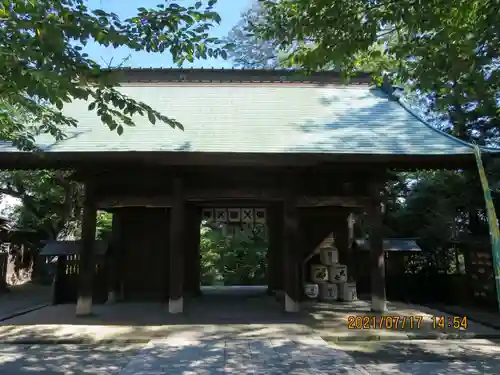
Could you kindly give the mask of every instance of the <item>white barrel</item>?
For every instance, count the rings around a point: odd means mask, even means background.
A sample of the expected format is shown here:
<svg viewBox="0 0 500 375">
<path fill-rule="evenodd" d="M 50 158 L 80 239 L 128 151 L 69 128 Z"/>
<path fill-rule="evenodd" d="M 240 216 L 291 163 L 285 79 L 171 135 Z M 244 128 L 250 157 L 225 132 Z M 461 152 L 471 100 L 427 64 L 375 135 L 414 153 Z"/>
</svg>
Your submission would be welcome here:
<svg viewBox="0 0 500 375">
<path fill-rule="evenodd" d="M 328 270 L 327 266 L 323 265 L 313 264 L 310 268 L 311 272 L 311 276 L 310 276 L 312 283 L 319 283 L 323 282 L 328 281 Z"/>
<path fill-rule="evenodd" d="M 340 286 L 339 290 L 339 297 L 341 301 L 349 302 L 357 300 L 357 295 L 356 282 L 346 282 L 338 285 Z"/>
<path fill-rule="evenodd" d="M 311 299 L 315 299 L 319 297 L 319 285 L 317 284 L 305 284 L 304 287 L 304 292 L 305 296 Z"/>
<path fill-rule="evenodd" d="M 320 249 L 320 257 L 321 263 L 328 266 L 332 266 L 338 263 L 338 251 L 336 248 L 332 247 L 326 247 Z"/>
<path fill-rule="evenodd" d="M 336 264 L 337 265 L 330 266 L 328 270 L 329 277 L 329 281 L 333 283 L 340 283 L 347 282 L 347 267 L 346 265 Z"/>
<path fill-rule="evenodd" d="M 319 284 L 319 291 L 320 299 L 324 301 L 337 301 L 339 297 L 338 285 L 333 283 L 327 283 L 329 282 L 325 283 Z"/>
</svg>

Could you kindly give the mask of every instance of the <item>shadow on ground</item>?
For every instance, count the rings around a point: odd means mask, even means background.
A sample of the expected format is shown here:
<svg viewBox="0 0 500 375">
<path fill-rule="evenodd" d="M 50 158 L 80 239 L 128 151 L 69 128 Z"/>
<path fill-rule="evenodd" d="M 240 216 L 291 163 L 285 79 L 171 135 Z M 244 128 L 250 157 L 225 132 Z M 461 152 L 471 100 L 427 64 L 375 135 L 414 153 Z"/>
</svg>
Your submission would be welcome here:
<svg viewBox="0 0 500 375">
<path fill-rule="evenodd" d="M 110 374 L 117 374 L 139 351 L 139 345 L 122 345 L 118 346 L 100 345 L 51 345 L 43 344 L 41 345 L 0 345 L 0 373 L 12 375 L 29 374 Z"/>
<path fill-rule="evenodd" d="M 405 330 L 374 330 L 392 333 L 390 340 L 406 336 L 406 341 L 366 341 L 344 342 L 336 340 L 329 346 L 318 346 L 319 339 L 314 344 L 299 341 L 319 335 L 328 341 L 333 337 L 356 334 L 364 340 L 363 330 L 348 330 L 347 325 L 348 315 L 368 315 L 369 305 L 363 301 L 347 304 L 334 304 L 304 303 L 300 314 L 288 314 L 284 312 L 282 303 L 261 294 L 237 295 L 213 295 L 186 300 L 186 314 L 176 316 L 168 314 L 167 305 L 158 303 L 125 303 L 113 305 L 96 305 L 94 317 L 76 318 L 74 305 L 51 306 L 7 321 L 0 325 L 0 337 L 4 343 L 0 353 L 0 373 L 17 374 L 33 373 L 56 374 L 82 373 L 91 374 L 116 373 L 123 367 L 121 374 L 145 374 L 147 370 L 173 374 L 206 369 L 212 371 L 230 370 L 234 373 L 306 373 L 314 364 L 315 370 L 324 373 L 342 373 L 340 368 L 356 368 L 354 360 L 366 368 L 365 372 L 358 368 L 359 374 L 428 374 L 433 373 L 452 374 L 496 374 L 500 364 L 500 351 L 494 340 L 409 340 Z M 406 305 L 390 304 L 389 316 L 421 315 L 428 318 L 440 313 L 430 309 Z M 418 329 L 436 332 L 429 327 L 430 319 Z M 481 332 L 485 327 L 471 323 L 470 329 Z M 41 339 L 45 344 L 35 346 Z M 6 345 L 10 342 L 25 344 Z"/>
<path fill-rule="evenodd" d="M 310 374 L 314 373 L 333 374 L 422 374 L 497 374 L 500 363 L 497 350 L 493 351 L 490 342 L 452 343 L 445 350 L 440 346 L 447 342 L 421 343 L 383 343 L 382 347 L 361 348 L 352 344 L 339 346 L 326 347 L 284 338 L 266 339 L 256 339 L 248 336 L 248 332 L 227 334 L 194 328 L 183 328 L 172 331 L 168 339 L 160 339 L 142 348 L 135 345 L 8 345 L 0 346 L 0 373 L 13 375 L 22 374 L 119 374 L 123 375 L 178 374 L 210 373 L 215 374 L 229 373 L 238 374 Z M 462 350 L 468 350 L 467 358 L 462 356 Z M 457 344 L 462 347 L 457 351 Z"/>
</svg>

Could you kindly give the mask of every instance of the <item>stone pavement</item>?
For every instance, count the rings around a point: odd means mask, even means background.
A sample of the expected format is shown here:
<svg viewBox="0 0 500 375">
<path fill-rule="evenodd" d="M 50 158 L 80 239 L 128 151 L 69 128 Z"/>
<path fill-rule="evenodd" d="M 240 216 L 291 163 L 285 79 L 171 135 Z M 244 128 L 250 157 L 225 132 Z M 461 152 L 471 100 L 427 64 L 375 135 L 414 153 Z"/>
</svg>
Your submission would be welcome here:
<svg viewBox="0 0 500 375">
<path fill-rule="evenodd" d="M 469 340 L 412 340 L 388 342 L 349 342 L 330 344 L 339 350 L 343 350 L 346 354 L 352 357 L 354 361 L 371 375 L 425 375 L 434 374 L 451 375 L 474 374 L 491 375 L 499 373 L 500 365 L 500 345 L 496 342 L 489 340 L 467 339 Z"/>
<path fill-rule="evenodd" d="M 234 374 L 249 373 L 260 352 L 262 361 L 268 366 L 264 374 L 273 373 L 269 358 L 273 358 L 273 353 L 269 354 L 269 347 L 282 345 L 276 352 L 275 358 L 284 350 L 293 349 L 290 336 L 287 347 L 285 340 L 266 338 L 262 340 L 255 338 L 245 340 L 229 335 L 216 334 L 215 330 L 205 332 L 207 343 L 204 348 L 208 350 L 212 344 L 212 355 L 193 349 L 189 349 L 200 362 L 189 362 L 186 355 L 189 344 L 185 338 L 180 337 L 167 343 L 165 339 L 155 340 L 148 344 L 102 344 L 98 345 L 76 344 L 0 345 L 0 374 L 17 375 L 112 375 L 132 373 L 139 374 L 175 374 L 176 366 L 165 366 L 165 362 L 174 360 L 173 348 L 177 350 L 178 359 L 185 356 L 181 367 L 191 369 L 198 365 L 196 374 L 222 374 L 217 365 L 211 368 L 208 360 L 202 363 L 203 358 L 223 363 L 221 347 L 228 356 L 228 364 L 223 370 L 235 369 Z M 450 375 L 497 374 L 500 367 L 499 346 L 487 340 L 461 340 L 457 341 L 423 340 L 407 341 L 401 342 L 355 342 L 333 345 L 334 352 L 324 352 L 329 356 L 328 369 L 319 374 L 330 374 L 411 375 L 422 375 L 437 374 Z M 299 356 L 295 363 L 285 360 L 275 366 L 275 374 L 284 375 L 277 370 L 288 365 L 295 368 L 287 372 L 294 374 L 301 373 L 310 374 L 310 365 L 311 359 L 307 354 L 316 350 L 310 344 L 299 346 L 301 353 L 293 353 L 294 357 Z M 247 370 L 236 371 L 238 364 L 248 365 Z M 244 352 L 248 348 L 248 360 L 244 360 Z M 193 374 L 193 371 L 186 371 L 185 375 Z M 234 353 L 241 353 L 235 359 Z M 134 366 L 144 366 L 138 369 Z M 188 335 L 187 339 L 194 337 Z"/>
<path fill-rule="evenodd" d="M 143 345 L 134 344 L 124 345 L 76 345 L 72 344 L 60 345 L 43 344 L 39 345 L 8 345 L 0 344 L 0 374 L 5 375 L 117 375 L 138 352 Z"/>
<path fill-rule="evenodd" d="M 154 340 L 121 371 L 118 375 L 158 375 L 162 374 L 181 375 L 209 374 L 213 375 L 232 374 L 258 374 L 267 375 L 276 374 L 303 375 L 336 374 L 369 375 L 362 367 L 357 365 L 351 356 L 347 355 L 344 351 L 332 348 L 321 338 L 312 336 L 300 336 L 285 338 L 274 338 L 264 337 L 260 338 L 244 339 L 218 334 L 216 330 L 210 332 L 198 330 L 187 330 L 177 335 L 173 335 L 163 340 Z"/>
</svg>

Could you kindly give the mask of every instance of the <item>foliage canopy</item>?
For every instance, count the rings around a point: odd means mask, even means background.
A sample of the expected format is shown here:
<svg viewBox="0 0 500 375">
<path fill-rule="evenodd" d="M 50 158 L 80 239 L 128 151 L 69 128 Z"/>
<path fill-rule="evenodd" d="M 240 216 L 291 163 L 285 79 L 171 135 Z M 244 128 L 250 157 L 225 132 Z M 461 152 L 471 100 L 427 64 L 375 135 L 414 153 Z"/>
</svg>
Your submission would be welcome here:
<svg viewBox="0 0 500 375">
<path fill-rule="evenodd" d="M 116 14 L 99 9 L 90 9 L 85 0 L 1 0 L 0 5 L 0 139 L 14 142 L 19 148 L 34 149 L 34 137 L 40 133 L 49 133 L 57 139 L 64 137 L 64 126 L 77 126 L 77 119 L 66 117 L 61 111 L 65 103 L 78 99 L 90 100 L 89 110 L 96 111 L 103 123 L 120 134 L 124 131 L 124 126 L 134 126 L 133 114 L 147 115 L 151 123 L 162 121 L 174 128 L 182 128 L 181 124 L 147 105 L 125 96 L 116 89 L 118 76 L 91 58 L 85 51 L 87 43 L 96 43 L 103 46 L 126 47 L 132 50 L 156 53 L 170 52 L 174 62 L 180 65 L 185 61 L 192 61 L 196 58 L 225 57 L 226 53 L 217 39 L 210 37 L 209 32 L 212 26 L 220 22 L 220 16 L 212 9 L 217 0 L 209 0 L 206 6 L 200 1 L 191 6 L 183 6 L 167 1 L 151 9 L 139 8 L 136 16 L 123 20 Z"/>
<path fill-rule="evenodd" d="M 499 95 L 500 89 L 500 5 L 499 0 L 441 0 L 425 1 L 403 0 L 341 0 L 332 2 L 319 0 L 283 0 L 279 1 L 262 1 L 265 10 L 258 22 L 248 23 L 247 31 L 273 43 L 288 54 L 288 64 L 314 69 L 321 68 L 330 64 L 347 75 L 369 66 L 376 73 L 388 73 L 401 82 L 411 85 L 413 89 L 424 95 L 425 104 L 432 109 L 445 112 L 453 125 L 455 134 L 463 139 L 478 138 L 497 138 L 500 125 Z"/>
</svg>

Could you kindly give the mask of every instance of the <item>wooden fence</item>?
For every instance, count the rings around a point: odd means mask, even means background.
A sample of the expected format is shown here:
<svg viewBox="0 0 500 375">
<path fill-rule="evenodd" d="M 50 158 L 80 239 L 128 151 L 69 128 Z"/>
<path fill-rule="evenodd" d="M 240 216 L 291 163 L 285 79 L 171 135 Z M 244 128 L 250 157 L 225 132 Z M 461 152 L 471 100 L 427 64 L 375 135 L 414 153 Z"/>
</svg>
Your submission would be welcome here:
<svg viewBox="0 0 500 375">
<path fill-rule="evenodd" d="M 52 264 L 54 268 L 53 277 L 53 304 L 75 303 L 77 299 L 77 294 L 79 278 L 79 254 L 71 254 L 73 255 L 58 256 L 56 261 Z M 95 273 L 93 281 L 93 300 L 97 303 L 102 303 L 106 301 L 107 297 L 107 277 L 106 270 L 104 266 L 103 258 L 99 257 L 95 269 Z M 43 263 L 48 264 L 47 260 Z"/>
</svg>

